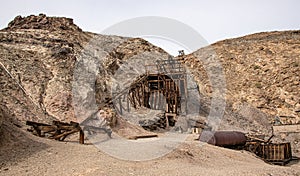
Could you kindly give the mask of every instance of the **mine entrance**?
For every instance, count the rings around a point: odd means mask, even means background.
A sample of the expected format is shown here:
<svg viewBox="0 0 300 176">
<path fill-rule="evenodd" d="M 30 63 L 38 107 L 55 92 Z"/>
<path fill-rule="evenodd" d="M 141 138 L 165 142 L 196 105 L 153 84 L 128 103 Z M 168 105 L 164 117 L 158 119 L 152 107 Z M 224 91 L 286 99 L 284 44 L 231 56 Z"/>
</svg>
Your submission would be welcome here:
<svg viewBox="0 0 300 176">
<path fill-rule="evenodd" d="M 144 107 L 155 110 L 163 110 L 165 113 L 164 119 L 165 126 L 173 126 L 177 120 L 178 115 L 182 115 L 186 114 L 187 108 L 186 104 L 187 94 L 187 80 L 185 68 L 176 60 L 171 59 L 167 60 L 158 61 L 155 65 L 145 65 L 146 70 L 144 74 L 137 79 L 127 88 L 114 95 L 113 101 L 116 110 L 122 115 L 124 111 L 129 112 L 131 111 L 131 107 L 137 109 L 141 107 Z"/>
</svg>

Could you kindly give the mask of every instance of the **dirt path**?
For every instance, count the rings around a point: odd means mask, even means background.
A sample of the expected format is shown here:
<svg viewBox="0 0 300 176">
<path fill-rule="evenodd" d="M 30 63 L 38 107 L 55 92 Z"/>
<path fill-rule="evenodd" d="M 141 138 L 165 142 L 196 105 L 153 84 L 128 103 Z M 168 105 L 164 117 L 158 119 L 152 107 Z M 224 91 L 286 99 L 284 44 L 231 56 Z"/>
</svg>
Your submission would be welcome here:
<svg viewBox="0 0 300 176">
<path fill-rule="evenodd" d="M 19 175 L 37 176 L 44 175 L 61 175 L 84 176 L 90 175 L 98 176 L 141 175 L 197 175 L 212 176 L 219 175 L 234 176 L 239 175 L 252 176 L 256 176 L 260 175 L 265 176 L 280 176 L 287 175 L 300 176 L 300 163 L 289 166 L 276 166 L 267 164 L 250 153 L 243 151 L 236 151 L 217 147 L 205 144 L 201 146 L 199 142 L 193 140 L 193 137 L 191 136 L 177 148 L 170 153 L 160 158 L 152 160 L 139 162 L 137 161 L 127 161 L 116 159 L 101 151 L 92 144 L 79 145 L 75 140 L 68 142 L 59 142 L 41 138 L 32 135 L 28 133 L 19 132 L 9 137 L 21 138 L 20 142 L 13 142 L 8 145 L 2 145 L 0 155 L 0 176 Z"/>
</svg>

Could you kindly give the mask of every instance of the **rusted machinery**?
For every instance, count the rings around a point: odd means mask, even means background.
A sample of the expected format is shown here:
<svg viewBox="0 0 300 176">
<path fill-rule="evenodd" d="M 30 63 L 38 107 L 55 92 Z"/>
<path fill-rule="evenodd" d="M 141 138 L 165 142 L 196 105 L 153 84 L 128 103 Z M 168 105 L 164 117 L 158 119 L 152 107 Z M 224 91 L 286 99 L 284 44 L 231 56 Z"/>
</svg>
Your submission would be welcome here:
<svg viewBox="0 0 300 176">
<path fill-rule="evenodd" d="M 293 159 L 291 147 L 290 143 L 278 143 L 276 144 L 271 142 L 272 135 L 268 140 L 264 140 L 256 137 L 251 136 L 241 132 L 233 131 L 203 131 L 199 137 L 199 141 L 206 142 L 209 144 L 228 148 L 235 149 L 243 149 L 254 153 L 266 162 L 274 164 L 284 165 Z"/>
<path fill-rule="evenodd" d="M 79 132 L 79 142 L 80 144 L 84 144 L 84 135 L 83 131 L 80 126 L 79 123 L 71 121 L 72 122 L 68 123 L 58 121 L 54 121 L 53 120 L 52 125 L 48 124 L 35 122 L 31 121 L 26 121 L 26 126 L 27 124 L 33 128 L 27 130 L 33 133 L 33 134 L 38 136 L 41 137 L 48 137 L 48 138 L 57 140 L 62 141 L 68 136 L 75 133 Z"/>
<path fill-rule="evenodd" d="M 246 144 L 247 140 L 247 139 L 244 133 L 235 131 L 214 131 L 216 132 L 208 131 L 203 131 L 200 136 L 200 141 L 205 142 L 206 142 L 209 144 L 218 146 L 231 148 L 235 147 L 236 148 L 240 146 L 244 146 Z"/>
</svg>

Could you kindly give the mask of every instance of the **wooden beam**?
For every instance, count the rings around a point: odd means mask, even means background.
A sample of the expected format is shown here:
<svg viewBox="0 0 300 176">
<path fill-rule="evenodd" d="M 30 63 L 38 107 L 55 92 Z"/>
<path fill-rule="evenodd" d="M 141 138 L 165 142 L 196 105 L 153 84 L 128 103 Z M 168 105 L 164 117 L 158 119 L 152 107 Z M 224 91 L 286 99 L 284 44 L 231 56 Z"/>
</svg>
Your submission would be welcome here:
<svg viewBox="0 0 300 176">
<path fill-rule="evenodd" d="M 126 99 L 127 103 L 127 111 L 130 112 L 130 102 L 129 97 L 131 97 L 127 94 L 126 96 L 127 100 Z"/>
<path fill-rule="evenodd" d="M 123 112 L 123 109 L 121 99 L 121 97 L 119 97 L 118 100 L 120 108 L 119 111 L 120 109 L 120 113 L 122 116 Z"/>
<path fill-rule="evenodd" d="M 153 91 L 150 91 L 150 107 L 153 108 Z"/>
<path fill-rule="evenodd" d="M 83 130 L 80 130 L 79 138 L 79 142 L 80 144 L 84 144 L 84 134 Z"/>
<path fill-rule="evenodd" d="M 278 125 L 274 126 L 276 125 L 273 126 L 273 130 L 275 134 L 282 133 L 300 133 L 300 124 L 296 124 L 292 125 Z"/>
<path fill-rule="evenodd" d="M 157 109 L 161 110 L 161 90 L 159 90 L 158 93 L 158 98 Z"/>
<path fill-rule="evenodd" d="M 157 91 L 155 91 L 153 92 L 154 100 L 153 109 L 156 110 L 156 104 L 157 106 L 156 99 Z"/>
</svg>

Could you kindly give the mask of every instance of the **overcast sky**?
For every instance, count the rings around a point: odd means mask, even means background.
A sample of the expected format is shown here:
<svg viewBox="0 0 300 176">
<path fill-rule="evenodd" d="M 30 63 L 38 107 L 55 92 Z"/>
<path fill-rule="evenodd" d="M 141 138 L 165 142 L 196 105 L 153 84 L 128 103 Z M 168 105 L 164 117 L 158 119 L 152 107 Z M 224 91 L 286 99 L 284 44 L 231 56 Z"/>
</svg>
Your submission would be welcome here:
<svg viewBox="0 0 300 176">
<path fill-rule="evenodd" d="M 199 0 L 142 0 L 84 0 L 80 1 L 74 0 L 2 0 L 1 5 L 1 9 L 0 28 L 4 28 L 16 15 L 26 16 L 32 14 L 44 13 L 49 16 L 63 16 L 73 18 L 75 23 L 84 30 L 99 33 L 111 26 L 119 22 L 136 17 L 151 16 L 167 17 L 183 23 L 194 29 L 206 39 L 209 44 L 223 39 L 236 37 L 258 32 L 280 30 L 292 30 L 300 28 L 300 0 L 207 0 L 203 1 Z M 166 43 L 159 41 L 158 45 L 167 45 Z"/>
</svg>

